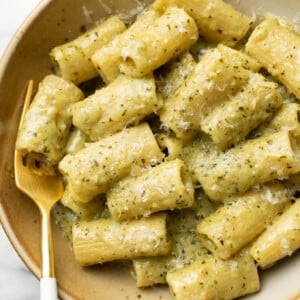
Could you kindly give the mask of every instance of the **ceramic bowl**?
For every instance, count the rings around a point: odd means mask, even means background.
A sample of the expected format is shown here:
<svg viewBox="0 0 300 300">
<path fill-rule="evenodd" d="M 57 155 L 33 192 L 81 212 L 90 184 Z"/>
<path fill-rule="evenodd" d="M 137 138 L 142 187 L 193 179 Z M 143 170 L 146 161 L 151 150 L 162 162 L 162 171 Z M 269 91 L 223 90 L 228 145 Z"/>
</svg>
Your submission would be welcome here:
<svg viewBox="0 0 300 300">
<path fill-rule="evenodd" d="M 2 224 L 12 244 L 27 266 L 35 276 L 40 277 L 40 218 L 38 209 L 32 201 L 17 189 L 14 182 L 13 165 L 13 156 L 16 134 L 22 103 L 28 80 L 33 79 L 36 83 L 45 75 L 51 72 L 51 65 L 48 53 L 55 46 L 73 38 L 81 33 L 82 28 L 90 28 L 98 21 L 105 18 L 110 14 L 137 13 L 148 1 L 124 0 L 43 0 L 26 20 L 11 41 L 2 59 L 0 67 L 0 155 L 1 159 L 0 208 L 0 216 Z M 68 245 L 58 228 L 54 224 L 54 233 L 56 268 L 60 297 L 64 299 L 99 299 L 103 300 L 114 299 L 171 299 L 167 287 L 158 287 L 141 290 L 136 288 L 133 280 L 125 269 L 117 268 L 107 265 L 101 267 L 81 268 L 75 261 Z M 300 252 L 266 272 L 262 277 L 262 291 L 258 294 L 247 297 L 247 299 L 288 299 L 300 292 L 299 287 Z M 232 0 L 231 3 L 245 13 L 252 15 L 258 10 L 265 10 L 290 19 L 299 22 L 300 4 L 299 0 Z"/>
</svg>

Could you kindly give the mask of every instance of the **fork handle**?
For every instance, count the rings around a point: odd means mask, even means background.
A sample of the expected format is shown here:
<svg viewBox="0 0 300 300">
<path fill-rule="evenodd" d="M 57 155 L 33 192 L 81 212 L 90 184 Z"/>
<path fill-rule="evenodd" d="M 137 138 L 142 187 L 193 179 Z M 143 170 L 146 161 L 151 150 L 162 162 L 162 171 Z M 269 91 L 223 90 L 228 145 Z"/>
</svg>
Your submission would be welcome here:
<svg viewBox="0 0 300 300">
<path fill-rule="evenodd" d="M 42 243 L 41 247 L 42 253 L 42 272 L 40 282 L 40 300 L 57 300 L 58 296 L 57 285 L 55 276 L 54 255 L 53 242 L 52 235 L 51 218 L 50 209 L 41 208 L 42 226 Z"/>
<path fill-rule="evenodd" d="M 58 299 L 57 288 L 56 278 L 41 278 L 40 281 L 40 300 L 56 300 Z"/>
</svg>

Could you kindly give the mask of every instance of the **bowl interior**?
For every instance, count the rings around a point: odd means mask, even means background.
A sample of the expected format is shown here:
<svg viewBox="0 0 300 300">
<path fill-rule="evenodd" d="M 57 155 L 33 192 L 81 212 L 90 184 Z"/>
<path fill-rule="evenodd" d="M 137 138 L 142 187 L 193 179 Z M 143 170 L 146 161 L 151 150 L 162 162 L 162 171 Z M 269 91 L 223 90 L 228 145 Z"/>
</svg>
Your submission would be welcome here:
<svg viewBox="0 0 300 300">
<path fill-rule="evenodd" d="M 2 178 L 0 185 L 0 218 L 5 230 L 16 250 L 29 268 L 38 278 L 40 274 L 40 218 L 38 210 L 33 202 L 15 187 L 13 171 L 13 153 L 16 134 L 22 103 L 29 78 L 37 82 L 45 75 L 51 72 L 51 66 L 48 54 L 53 47 L 73 38 L 81 33 L 82 27 L 90 28 L 97 22 L 111 14 L 117 13 L 124 17 L 128 12 L 132 15 L 141 10 L 150 0 L 139 1 L 135 0 L 126 1 L 70 0 L 51 1 L 45 0 L 39 6 L 24 23 L 22 27 L 13 38 L 2 59 L 0 70 L 0 140 L 1 146 L 0 151 L 1 163 L 0 167 Z M 153 289 L 139 290 L 125 268 L 114 268 L 109 264 L 101 267 L 81 268 L 75 261 L 69 246 L 56 226 L 54 224 L 54 234 L 56 271 L 62 298 L 67 299 L 138 299 L 172 299 L 165 287 L 157 287 Z M 298 0 L 280 1 L 252 0 L 244 1 L 232 0 L 231 3 L 250 15 L 258 8 L 295 20 L 300 7 Z M 288 295 L 290 296 L 298 291 L 292 289 Z M 299 254 L 296 258 L 299 268 Z"/>
</svg>

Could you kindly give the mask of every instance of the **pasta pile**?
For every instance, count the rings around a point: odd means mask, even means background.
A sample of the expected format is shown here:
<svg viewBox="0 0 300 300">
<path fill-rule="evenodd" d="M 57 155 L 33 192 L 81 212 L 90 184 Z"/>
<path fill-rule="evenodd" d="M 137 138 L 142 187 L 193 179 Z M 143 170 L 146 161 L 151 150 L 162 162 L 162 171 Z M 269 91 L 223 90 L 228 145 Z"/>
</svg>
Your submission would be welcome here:
<svg viewBox="0 0 300 300">
<path fill-rule="evenodd" d="M 33 172 L 47 173 L 60 172 L 65 178 L 65 191 L 60 204 L 73 213 L 70 238 L 76 260 L 84 267 L 116 260 L 129 260 L 138 288 L 167 283 L 175 299 L 234 299 L 260 290 L 258 268 L 265 269 L 281 259 L 294 253 L 300 246 L 300 201 L 296 199 L 299 188 L 300 154 L 299 106 L 300 92 L 300 38 L 291 24 L 276 17 L 266 17 L 256 24 L 248 17 L 221 0 L 157 0 L 129 25 L 114 15 L 90 31 L 67 43 L 56 47 L 50 53 L 56 72 L 45 77 L 40 85 L 18 135 L 16 146 L 29 161 L 39 161 L 31 167 Z M 99 76 L 104 82 L 87 95 L 81 84 Z"/>
</svg>

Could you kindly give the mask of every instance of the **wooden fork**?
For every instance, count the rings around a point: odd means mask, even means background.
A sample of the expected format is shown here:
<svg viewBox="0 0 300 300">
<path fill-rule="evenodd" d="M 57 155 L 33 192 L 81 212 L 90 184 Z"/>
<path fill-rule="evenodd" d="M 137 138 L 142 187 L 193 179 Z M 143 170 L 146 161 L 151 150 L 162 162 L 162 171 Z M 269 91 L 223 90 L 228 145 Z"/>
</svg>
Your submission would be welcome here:
<svg viewBox="0 0 300 300">
<path fill-rule="evenodd" d="M 57 285 L 55 276 L 54 255 L 51 227 L 51 209 L 56 202 L 61 198 L 64 190 L 63 186 L 62 179 L 59 175 L 49 176 L 36 174 L 26 166 L 22 152 L 16 149 L 14 157 L 14 168 L 16 185 L 19 189 L 30 197 L 37 205 L 41 213 L 42 221 L 42 235 L 41 246 L 42 262 L 40 286 L 40 300 L 53 300 L 58 298 L 57 289 Z M 23 108 L 19 128 L 22 125 L 26 111 L 28 110 L 32 96 L 33 86 L 33 81 L 30 81 L 28 86 Z"/>
</svg>

